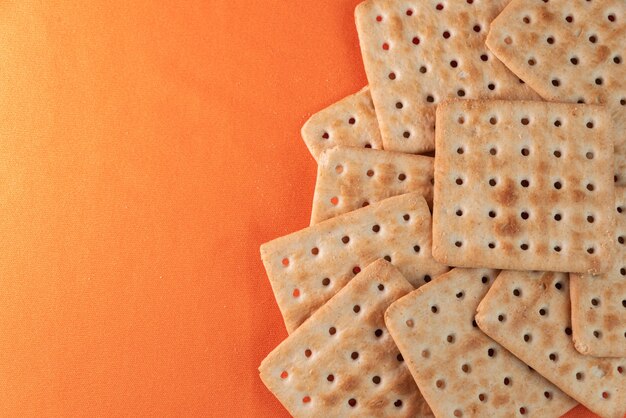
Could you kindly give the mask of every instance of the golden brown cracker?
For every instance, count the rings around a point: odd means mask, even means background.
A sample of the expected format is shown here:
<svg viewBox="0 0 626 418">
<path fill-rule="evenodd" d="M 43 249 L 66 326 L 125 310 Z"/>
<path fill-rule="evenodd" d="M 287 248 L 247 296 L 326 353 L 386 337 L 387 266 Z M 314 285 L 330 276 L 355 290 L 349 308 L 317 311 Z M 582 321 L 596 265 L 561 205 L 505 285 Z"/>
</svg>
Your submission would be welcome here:
<svg viewBox="0 0 626 418">
<path fill-rule="evenodd" d="M 292 332 L 307 318 L 342 288 L 364 267 L 379 258 L 383 258 L 393 263 L 414 287 L 419 286 L 440 274 L 447 271 L 448 267 L 433 261 L 431 247 L 431 215 L 424 198 L 416 192 L 386 199 L 380 202 L 328 220 L 289 235 L 274 240 L 261 246 L 261 257 L 288 331 Z"/>
<path fill-rule="evenodd" d="M 320 156 L 311 217 L 311 225 L 339 215 L 380 201 L 390 197 L 411 192 L 417 192 L 424 196 L 428 204 L 432 206 L 433 182 L 433 158 L 389 151 L 362 149 L 347 147 L 337 147 L 324 151 Z M 335 204 L 333 198 L 339 199 Z"/>
<path fill-rule="evenodd" d="M 388 333 L 383 320 L 384 312 L 390 304 L 414 289 L 396 268 L 384 260 L 378 260 L 366 268 L 315 313 L 300 327 L 267 356 L 259 368 L 261 379 L 294 417 L 345 417 L 349 416 L 410 417 L 433 417 L 432 413 L 417 388 L 394 342 Z"/>
<path fill-rule="evenodd" d="M 434 150 L 435 108 L 443 100 L 456 97 L 469 98 L 535 99 L 539 96 L 525 85 L 512 73 L 486 48 L 485 41 L 491 22 L 502 10 L 509 0 L 472 1 L 462 0 L 434 0 L 412 1 L 386 0 L 368 0 L 357 6 L 355 16 L 363 60 L 381 132 L 384 149 L 412 153 L 422 153 Z"/>
<path fill-rule="evenodd" d="M 600 358 L 582 355 L 575 349 L 571 334 L 569 280 L 565 273 L 524 272 L 508 271 L 501 274 L 478 307 L 476 321 L 484 332 L 567 394 L 600 416 L 607 418 L 622 418 L 626 412 L 626 359 Z"/>
<path fill-rule="evenodd" d="M 301 130 L 301 135 L 310 152 L 316 161 L 324 150 L 337 146 L 345 146 L 361 148 L 382 149 L 382 141 L 369 89 L 365 86 L 362 90 L 335 103 L 311 116 L 303 126 Z"/>
<path fill-rule="evenodd" d="M 615 178 L 619 185 L 626 185 L 626 93 L 626 67 L 623 61 L 626 57 L 626 3 L 622 0 L 555 0 L 545 1 L 513 0 L 493 22 L 486 43 L 490 50 L 508 67 L 546 100 L 607 105 L 614 119 L 615 153 Z"/>
<path fill-rule="evenodd" d="M 435 158 L 435 183 L 433 213 L 433 255 L 442 263 L 462 267 L 484 267 L 506 269 L 601 273 L 607 271 L 611 265 L 614 221 L 612 206 L 614 201 L 614 184 L 612 180 L 613 148 L 610 133 L 611 120 L 607 111 L 601 106 L 539 102 L 479 101 L 463 101 L 447 102 L 438 108 L 437 152 Z"/>
</svg>

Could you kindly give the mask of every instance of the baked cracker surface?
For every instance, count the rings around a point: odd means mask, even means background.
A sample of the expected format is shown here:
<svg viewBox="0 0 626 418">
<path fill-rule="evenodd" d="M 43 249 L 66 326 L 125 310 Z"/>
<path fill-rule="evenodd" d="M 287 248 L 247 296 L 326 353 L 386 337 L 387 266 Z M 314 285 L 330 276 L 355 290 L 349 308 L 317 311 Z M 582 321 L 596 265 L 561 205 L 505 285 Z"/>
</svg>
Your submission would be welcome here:
<svg viewBox="0 0 626 418">
<path fill-rule="evenodd" d="M 438 261 L 452 266 L 506 269 L 598 273 L 606 272 L 611 267 L 614 221 L 613 211 L 614 185 L 612 180 L 613 148 L 610 134 L 611 118 L 604 107 L 592 105 L 564 104 L 542 102 L 482 101 L 449 101 L 438 108 L 437 152 L 435 158 L 435 182 L 433 212 L 433 255 Z"/>
<path fill-rule="evenodd" d="M 274 240 L 261 246 L 261 257 L 288 331 L 293 332 L 300 324 L 342 288 L 363 268 L 379 258 L 384 258 L 394 264 L 415 288 L 450 269 L 433 260 L 431 248 L 431 215 L 425 199 L 416 192 L 389 198 L 375 204 L 333 218 L 289 235 Z"/>
<path fill-rule="evenodd" d="M 595 413 L 606 418 L 622 418 L 626 412 L 626 359 L 597 358 L 583 355 L 576 350 L 571 336 L 569 279 L 565 273 L 522 272 L 508 271 L 501 274 L 478 307 L 476 319 L 480 329 L 567 394 Z"/>
<path fill-rule="evenodd" d="M 382 141 L 369 89 L 365 86 L 362 90 L 339 101 L 312 115 L 303 126 L 301 130 L 301 135 L 307 147 L 316 161 L 324 150 L 337 146 L 346 146 L 362 148 L 382 149 Z"/>
<path fill-rule="evenodd" d="M 575 401 L 528 367 L 509 352 L 478 329 L 474 317 L 479 303 L 487 292 L 497 275 L 497 271 L 480 269 L 454 269 L 415 291 L 393 303 L 386 313 L 385 322 L 420 389 L 436 416 L 447 417 L 509 417 L 516 416 L 559 417 L 576 405 Z"/>
<path fill-rule="evenodd" d="M 428 204 L 432 206 L 433 182 L 433 167 L 434 161 L 432 157 L 420 156 L 403 153 L 347 147 L 336 147 L 323 152 L 319 159 L 311 219 L 311 225 L 353 210 L 375 203 L 390 197 L 411 192 L 417 192 L 424 196 Z"/>
<path fill-rule="evenodd" d="M 486 48 L 485 41 L 491 22 L 502 10 L 509 0 L 472 1 L 462 0 L 439 1 L 435 0 L 406 1 L 390 0 L 368 0 L 357 6 L 355 13 L 356 23 L 364 65 L 381 131 L 384 149 L 412 153 L 421 153 L 434 150 L 435 111 L 437 104 L 446 99 L 455 97 L 470 98 L 535 99 L 540 97 L 523 83 L 511 72 Z"/>
<path fill-rule="evenodd" d="M 601 357 L 626 357 L 626 187 L 617 187 L 616 192 L 616 202 L 614 207 L 616 219 L 616 228 L 613 234 L 614 256 L 613 263 L 608 272 L 597 276 L 589 275 L 571 274 L 572 325 L 575 347 L 583 354 Z"/>
<path fill-rule="evenodd" d="M 563 101 L 606 105 L 611 112 L 614 122 L 615 152 L 615 178 L 619 185 L 626 185 L 626 70 L 624 60 L 626 56 L 626 3 L 622 0 L 555 0 L 545 1 L 513 0 L 492 23 L 486 43 L 490 50 L 508 67 L 544 98 L 551 101 Z"/>
<path fill-rule="evenodd" d="M 368 266 L 264 359 L 259 369 L 261 379 L 294 417 L 363 417 L 429 417 L 433 416 L 413 380 L 394 342 L 386 330 L 383 318 L 385 311 L 390 304 L 414 289 L 396 268 L 384 260 L 378 260 Z"/>
</svg>

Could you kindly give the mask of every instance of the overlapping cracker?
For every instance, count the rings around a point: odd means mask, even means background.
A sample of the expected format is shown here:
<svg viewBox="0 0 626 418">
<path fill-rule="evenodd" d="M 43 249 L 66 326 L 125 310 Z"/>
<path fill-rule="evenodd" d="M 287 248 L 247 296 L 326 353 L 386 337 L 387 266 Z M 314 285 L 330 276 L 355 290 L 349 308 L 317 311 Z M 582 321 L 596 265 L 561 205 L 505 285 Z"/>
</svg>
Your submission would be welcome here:
<svg viewBox="0 0 626 418">
<path fill-rule="evenodd" d="M 622 0 L 555 0 L 545 1 L 513 0 L 492 23 L 486 44 L 500 60 L 544 98 L 553 101 L 582 102 L 590 104 L 605 104 L 610 108 L 615 124 L 616 177 L 619 184 L 626 185 L 626 62 L 626 2 Z"/>
<path fill-rule="evenodd" d="M 509 0 L 474 1 L 460 0 L 426 0 L 422 1 L 368 0 L 358 5 L 355 14 L 362 55 L 385 149 L 413 153 L 421 153 L 434 150 L 435 107 L 443 100 L 456 97 L 473 98 L 533 99 L 539 97 L 505 67 L 487 48 L 484 42 L 488 32 L 490 23 L 503 9 Z"/>
<path fill-rule="evenodd" d="M 439 106 L 437 113 L 437 153 L 435 157 L 435 183 L 433 213 L 433 252 L 435 259 L 445 264 L 463 267 L 485 267 L 502 269 L 600 273 L 607 271 L 611 266 L 614 220 L 612 207 L 614 202 L 613 163 L 613 149 L 610 135 L 610 115 L 600 106 L 538 102 L 484 101 L 453 101 Z"/>
<path fill-rule="evenodd" d="M 300 417 L 394 416 L 419 417 L 432 417 L 430 410 L 414 382 L 394 342 L 386 330 L 383 318 L 385 310 L 391 303 L 414 289 L 394 266 L 383 260 L 378 260 L 366 268 L 315 313 L 300 327 L 267 356 L 259 368 L 261 379 L 293 416 Z"/>
<path fill-rule="evenodd" d="M 566 393 L 602 417 L 622 418 L 626 412 L 626 358 L 614 359 L 584 356 L 575 349 L 571 336 L 569 282 L 567 275 L 562 273 L 541 273 L 508 271 L 501 274 L 478 307 L 476 321 L 484 332 Z"/>
<path fill-rule="evenodd" d="M 410 192 L 418 192 L 425 197 L 428 204 L 432 205 L 433 181 L 433 158 L 394 152 L 342 147 L 336 147 L 322 153 L 319 160 L 311 220 L 311 225 L 339 215 L 380 201 L 386 198 Z"/>
<path fill-rule="evenodd" d="M 325 150 L 339 145 L 362 148 L 382 149 L 382 141 L 375 112 L 370 93 L 369 88 L 365 87 L 357 93 L 349 96 L 339 101 L 311 116 L 301 129 L 301 136 L 315 160 L 319 160 L 319 155 Z"/>
<path fill-rule="evenodd" d="M 393 303 L 386 313 L 385 321 L 423 395 L 437 417 L 510 417 L 523 415 L 541 417 L 559 417 L 574 406 L 575 402 L 479 330 L 474 320 L 477 306 L 490 287 L 498 272 L 490 270 L 455 269 Z"/>
<path fill-rule="evenodd" d="M 416 192 L 386 199 L 380 202 L 328 220 L 287 236 L 272 241 L 261 246 L 261 256 L 288 331 L 293 332 L 299 325 L 343 287 L 364 267 L 379 258 L 384 258 L 394 264 L 413 286 L 417 287 L 447 271 L 448 267 L 433 261 L 431 247 L 431 217 L 429 209 L 423 197 Z"/>
<path fill-rule="evenodd" d="M 612 266 L 607 273 L 599 276 L 571 274 L 572 327 L 575 346 L 582 354 L 604 357 L 626 357 L 626 188 L 622 187 L 616 189 L 616 202 L 614 208 L 617 221 L 615 230 L 613 234 L 614 240 L 615 255 Z"/>
</svg>

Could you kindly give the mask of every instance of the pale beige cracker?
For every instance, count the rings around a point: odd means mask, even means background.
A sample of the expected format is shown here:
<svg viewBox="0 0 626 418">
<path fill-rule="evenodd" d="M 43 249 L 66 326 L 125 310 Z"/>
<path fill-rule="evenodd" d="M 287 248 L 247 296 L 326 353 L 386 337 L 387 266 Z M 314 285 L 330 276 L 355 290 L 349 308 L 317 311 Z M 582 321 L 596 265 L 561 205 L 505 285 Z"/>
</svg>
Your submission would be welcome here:
<svg viewBox="0 0 626 418">
<path fill-rule="evenodd" d="M 422 153 L 434 150 L 435 114 L 436 105 L 446 99 L 458 97 L 469 98 L 534 99 L 540 97 L 512 73 L 486 48 L 485 41 L 491 22 L 501 11 L 509 0 L 478 0 L 470 2 L 466 0 L 415 0 L 411 1 L 385 0 L 368 0 L 357 6 L 355 16 L 363 60 L 382 136 L 384 149 L 413 153 Z"/>
<path fill-rule="evenodd" d="M 392 264 L 379 259 L 366 268 L 313 315 L 300 327 L 267 356 L 259 368 L 261 379 L 294 417 L 360 417 L 364 416 L 389 417 L 433 417 L 432 413 L 421 395 L 384 323 L 384 312 L 391 303 L 414 289 Z"/>
<path fill-rule="evenodd" d="M 511 417 L 518 416 L 541 417 L 559 417 L 576 405 L 574 401 L 479 330 L 474 320 L 476 309 L 497 275 L 497 270 L 454 269 L 392 304 L 385 314 L 385 323 L 404 358 L 423 395 L 437 417 Z"/>
<path fill-rule="evenodd" d="M 390 197 L 411 192 L 417 192 L 424 196 L 428 204 L 432 206 L 433 182 L 433 158 L 389 151 L 363 149 L 344 147 L 337 147 L 323 152 L 319 159 L 311 219 L 311 225 L 339 215 L 380 201 Z"/>
<path fill-rule="evenodd" d="M 619 184 L 626 185 L 626 70 L 624 60 L 626 56 L 626 2 L 622 0 L 557 0 L 543 1 L 513 0 L 492 23 L 486 44 L 500 60 L 544 98 L 551 101 L 561 101 L 608 105 L 615 121 L 616 179 Z"/>
<path fill-rule="evenodd" d="M 607 273 L 598 276 L 571 274 L 572 327 L 575 346 L 580 353 L 601 357 L 626 357 L 626 188 L 620 186 L 616 191 L 616 202 L 613 208 L 617 221 L 613 235 L 615 256 L 611 267 Z"/>
<path fill-rule="evenodd" d="M 361 90 L 335 103 L 311 116 L 301 129 L 301 135 L 305 143 L 315 160 L 319 161 L 319 155 L 325 150 L 339 145 L 362 148 L 382 149 L 382 141 L 374 108 L 368 86 Z"/>
<path fill-rule="evenodd" d="M 435 158 L 435 182 L 433 216 L 433 252 L 435 259 L 450 266 L 526 270 L 601 273 L 610 268 L 614 221 L 613 211 L 614 185 L 612 180 L 613 148 L 610 136 L 610 115 L 600 106 L 540 102 L 480 101 L 463 100 L 444 103 L 438 109 L 437 152 Z"/>
<path fill-rule="evenodd" d="M 450 269 L 434 261 L 431 249 L 431 217 L 429 209 L 423 197 L 416 192 L 386 199 L 380 202 L 328 220 L 292 234 L 274 240 L 261 246 L 261 257 L 288 332 L 293 332 L 299 325 L 343 287 L 363 268 L 379 258 L 383 258 L 393 263 L 413 286 L 417 287 Z"/>
<path fill-rule="evenodd" d="M 575 349 L 571 334 L 569 280 L 565 273 L 526 272 L 506 271 L 500 275 L 478 307 L 476 319 L 480 329 L 567 394 L 595 413 L 606 418 L 622 418 L 626 412 L 626 358 L 615 359 L 584 356 Z"/>
</svg>

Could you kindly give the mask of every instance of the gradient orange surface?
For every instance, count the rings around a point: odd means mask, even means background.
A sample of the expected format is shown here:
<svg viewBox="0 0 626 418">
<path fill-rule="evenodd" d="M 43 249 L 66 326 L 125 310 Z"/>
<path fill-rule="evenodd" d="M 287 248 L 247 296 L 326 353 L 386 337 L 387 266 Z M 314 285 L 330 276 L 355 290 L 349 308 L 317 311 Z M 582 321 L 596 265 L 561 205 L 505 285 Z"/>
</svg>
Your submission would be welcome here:
<svg viewBox="0 0 626 418">
<path fill-rule="evenodd" d="M 352 16 L 357 0 L 267 1 L 212 0 L 198 1 L 6 1 L 0 3 L 0 245 L 0 415 L 5 416 L 288 416 L 262 384 L 256 371 L 261 359 L 287 335 L 259 257 L 259 244 L 308 225 L 316 168 L 298 133 L 309 114 L 366 85 Z M 581 407 L 568 417 L 587 417 Z"/>
</svg>

